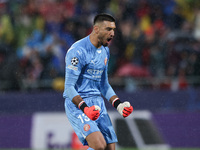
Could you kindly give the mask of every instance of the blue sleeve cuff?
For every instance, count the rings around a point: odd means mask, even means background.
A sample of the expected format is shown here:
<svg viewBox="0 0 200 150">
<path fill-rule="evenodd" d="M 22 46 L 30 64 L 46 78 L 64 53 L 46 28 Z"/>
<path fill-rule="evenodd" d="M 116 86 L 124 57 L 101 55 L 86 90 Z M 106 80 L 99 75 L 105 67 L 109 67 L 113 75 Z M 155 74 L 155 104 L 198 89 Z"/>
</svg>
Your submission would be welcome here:
<svg viewBox="0 0 200 150">
<path fill-rule="evenodd" d="M 73 86 L 70 86 L 70 87 L 66 89 L 66 93 L 68 97 L 72 100 L 75 96 L 80 95 L 78 93 Z"/>
<path fill-rule="evenodd" d="M 104 96 L 108 101 L 109 101 L 112 96 L 116 95 L 116 94 L 110 85 Z"/>
</svg>

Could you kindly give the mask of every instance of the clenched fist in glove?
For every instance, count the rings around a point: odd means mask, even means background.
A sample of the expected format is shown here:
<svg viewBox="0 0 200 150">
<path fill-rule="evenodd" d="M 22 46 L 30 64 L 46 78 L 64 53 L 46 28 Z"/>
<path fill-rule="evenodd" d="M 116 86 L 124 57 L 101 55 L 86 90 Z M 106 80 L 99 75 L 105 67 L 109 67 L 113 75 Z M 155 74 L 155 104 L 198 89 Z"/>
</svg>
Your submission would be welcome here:
<svg viewBox="0 0 200 150">
<path fill-rule="evenodd" d="M 126 102 L 121 103 L 119 99 L 118 98 L 116 99 L 112 102 L 113 105 L 124 118 L 128 117 L 132 112 L 133 111 L 133 107 L 131 106 L 129 102 L 126 101 Z"/>
<path fill-rule="evenodd" d="M 80 101 L 79 107 L 78 105 L 79 109 L 80 109 L 85 113 L 87 117 L 94 121 L 97 120 L 100 114 L 100 110 L 101 110 L 99 106 L 95 105 L 94 105 L 90 107 L 88 107 L 86 103 L 83 101 L 81 103 Z"/>
</svg>

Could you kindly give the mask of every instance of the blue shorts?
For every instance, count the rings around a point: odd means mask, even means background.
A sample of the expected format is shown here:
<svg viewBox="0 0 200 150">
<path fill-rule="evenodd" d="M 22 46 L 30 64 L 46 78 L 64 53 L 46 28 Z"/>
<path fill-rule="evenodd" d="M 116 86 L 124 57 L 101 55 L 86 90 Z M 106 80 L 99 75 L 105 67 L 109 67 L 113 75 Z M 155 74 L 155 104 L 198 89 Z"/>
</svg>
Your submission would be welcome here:
<svg viewBox="0 0 200 150">
<path fill-rule="evenodd" d="M 107 112 L 103 98 L 99 96 L 100 97 L 95 97 L 85 98 L 84 100 L 88 106 L 97 105 L 101 108 L 100 114 L 99 118 L 95 121 L 90 120 L 71 100 L 66 98 L 65 101 L 65 109 L 68 119 L 70 122 L 75 132 L 79 138 L 83 145 L 88 145 L 87 141 L 85 139 L 89 134 L 100 130 L 103 135 L 107 144 L 111 143 L 115 143 L 119 141 L 117 141 L 117 137 L 116 135 L 110 119 L 107 113 Z"/>
</svg>

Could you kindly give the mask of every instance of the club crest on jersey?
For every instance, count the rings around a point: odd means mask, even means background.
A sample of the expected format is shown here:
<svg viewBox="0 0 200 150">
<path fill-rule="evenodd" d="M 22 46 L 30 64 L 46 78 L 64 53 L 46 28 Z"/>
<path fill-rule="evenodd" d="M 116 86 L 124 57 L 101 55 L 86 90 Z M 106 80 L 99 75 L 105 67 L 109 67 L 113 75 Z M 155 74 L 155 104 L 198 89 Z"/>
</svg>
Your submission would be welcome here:
<svg viewBox="0 0 200 150">
<path fill-rule="evenodd" d="M 85 124 L 83 128 L 84 128 L 84 131 L 89 131 L 90 129 L 90 125 L 89 124 Z"/>
<path fill-rule="evenodd" d="M 71 64 L 74 66 L 76 66 L 77 65 L 79 61 L 77 57 L 73 57 L 71 60 Z"/>
<path fill-rule="evenodd" d="M 107 59 L 106 57 L 104 61 L 105 65 L 107 64 Z"/>
</svg>

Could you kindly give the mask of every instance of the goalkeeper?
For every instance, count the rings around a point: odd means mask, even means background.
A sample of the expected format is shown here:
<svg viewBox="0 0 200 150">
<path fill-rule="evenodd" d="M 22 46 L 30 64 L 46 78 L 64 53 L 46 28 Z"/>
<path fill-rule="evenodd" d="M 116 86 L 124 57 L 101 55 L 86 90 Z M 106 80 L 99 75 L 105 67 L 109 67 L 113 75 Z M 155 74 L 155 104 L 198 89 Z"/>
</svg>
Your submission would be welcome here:
<svg viewBox="0 0 200 150">
<path fill-rule="evenodd" d="M 99 149 L 115 150 L 115 143 L 117 142 L 117 138 L 109 117 L 106 110 L 103 98 L 100 96 L 102 95 L 113 105 L 124 118 L 128 116 L 132 113 L 133 109 L 129 102 L 121 102 L 113 90 L 108 81 L 107 71 L 108 65 L 109 55 L 109 50 L 108 46 L 114 36 L 114 31 L 116 27 L 115 20 L 112 16 L 108 14 L 103 13 L 95 16 L 93 23 L 93 29 L 91 34 L 80 40 L 74 43 L 67 52 L 65 60 L 66 64 L 65 70 L 65 89 L 63 95 L 65 99 L 65 110 L 68 118 L 73 128 L 83 145 L 88 145 L 90 149 L 101 150 Z"/>
</svg>

